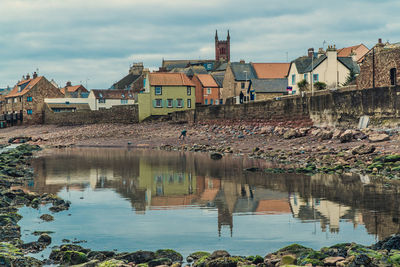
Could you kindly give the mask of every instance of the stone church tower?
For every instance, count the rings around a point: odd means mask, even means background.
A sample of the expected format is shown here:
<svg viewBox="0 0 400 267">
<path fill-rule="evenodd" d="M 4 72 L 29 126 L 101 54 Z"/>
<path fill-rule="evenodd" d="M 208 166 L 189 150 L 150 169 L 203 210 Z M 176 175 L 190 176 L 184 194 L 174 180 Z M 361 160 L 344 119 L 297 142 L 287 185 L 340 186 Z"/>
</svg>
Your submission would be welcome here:
<svg viewBox="0 0 400 267">
<path fill-rule="evenodd" d="M 216 30 L 215 39 L 215 49 L 216 61 L 222 61 L 229 62 L 230 60 L 230 38 L 229 29 L 228 31 L 227 40 L 220 40 L 219 41 L 217 32 Z"/>
</svg>

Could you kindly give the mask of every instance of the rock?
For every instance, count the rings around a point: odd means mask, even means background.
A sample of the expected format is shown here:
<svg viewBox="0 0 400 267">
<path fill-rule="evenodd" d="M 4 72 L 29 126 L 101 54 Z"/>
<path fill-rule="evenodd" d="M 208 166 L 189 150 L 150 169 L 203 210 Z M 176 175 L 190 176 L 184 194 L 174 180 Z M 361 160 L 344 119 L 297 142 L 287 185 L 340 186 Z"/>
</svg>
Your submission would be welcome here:
<svg viewBox="0 0 400 267">
<path fill-rule="evenodd" d="M 346 131 L 342 133 L 339 137 L 340 142 L 342 143 L 351 142 L 353 138 L 353 131 L 351 130 L 346 130 Z"/>
<path fill-rule="evenodd" d="M 55 218 L 51 215 L 47 214 L 44 214 L 40 216 L 40 219 L 44 220 L 42 221 L 47 221 L 47 222 L 55 220 L 53 219 Z"/>
<path fill-rule="evenodd" d="M 354 155 L 360 155 L 369 154 L 374 152 L 376 148 L 377 147 L 373 146 L 363 144 L 359 146 L 354 148 L 351 152 Z"/>
<path fill-rule="evenodd" d="M 52 241 L 51 235 L 50 237 L 48 234 L 44 233 L 43 234 L 42 233 L 38 239 L 38 242 L 43 243 L 47 245 L 49 245 Z"/>
<path fill-rule="evenodd" d="M 335 266 L 337 262 L 345 260 L 345 259 L 346 258 L 338 256 L 340 257 L 328 257 L 323 260 L 324 264 L 330 266 Z"/>
<path fill-rule="evenodd" d="M 133 262 L 137 264 L 144 263 L 148 262 L 156 258 L 155 253 L 151 251 L 135 251 L 137 252 L 129 253 L 124 253 L 120 254 L 116 257 L 115 258 L 119 260 L 126 260 L 129 262 Z"/>
<path fill-rule="evenodd" d="M 354 263 L 358 266 L 364 265 L 365 266 L 369 266 L 369 264 L 370 264 L 372 260 L 367 255 L 363 254 L 360 254 L 356 256 L 354 260 Z"/>
<path fill-rule="evenodd" d="M 264 126 L 266 127 L 262 127 L 260 130 L 260 134 L 272 134 L 274 130 L 274 127 L 270 126 Z"/>
<path fill-rule="evenodd" d="M 210 256 L 210 253 L 206 252 L 198 251 L 200 252 L 196 252 L 192 253 L 188 256 L 186 260 L 190 263 L 191 262 L 199 259 L 205 256 Z"/>
<path fill-rule="evenodd" d="M 335 129 L 333 132 L 332 138 L 335 139 L 339 138 L 342 133 L 343 132 L 339 129 Z"/>
<path fill-rule="evenodd" d="M 290 129 L 288 130 L 283 134 L 283 138 L 286 139 L 290 139 L 294 138 L 299 137 L 299 136 L 298 132 L 294 129 Z"/>
<path fill-rule="evenodd" d="M 210 256 L 209 255 L 210 259 L 214 259 L 222 257 L 230 257 L 230 255 L 227 251 L 223 250 L 218 250 L 214 251 Z"/>
<path fill-rule="evenodd" d="M 283 265 L 295 265 L 296 263 L 296 256 L 294 255 L 284 255 L 281 260 L 280 263 L 281 267 Z"/>
<path fill-rule="evenodd" d="M 373 133 L 374 134 L 370 134 L 368 137 L 369 142 L 373 143 L 374 142 L 379 142 L 386 141 L 390 140 L 390 139 L 389 135 L 388 135 L 384 133 L 378 134 L 380 133 Z"/>
<path fill-rule="evenodd" d="M 87 262 L 87 257 L 85 253 L 76 251 L 65 251 L 61 259 L 61 263 L 65 264 L 69 264 L 74 265 L 83 263 Z"/>
<path fill-rule="evenodd" d="M 162 250 L 157 250 L 155 254 L 156 258 L 167 258 L 171 260 L 173 262 L 182 262 L 183 260 L 183 258 L 181 254 L 171 249 L 160 249 Z"/>
<path fill-rule="evenodd" d="M 324 130 L 319 134 L 320 139 L 324 140 L 328 140 L 332 139 L 333 135 L 333 132 L 332 131 Z"/>
<path fill-rule="evenodd" d="M 377 250 L 381 250 L 385 249 L 390 250 L 394 249 L 396 250 L 400 250 L 400 235 L 395 235 L 390 237 L 389 237 L 379 242 L 372 246 L 372 249 Z"/>
<path fill-rule="evenodd" d="M 223 158 L 221 157 L 223 157 L 221 153 L 215 152 L 210 155 L 211 159 L 215 160 L 219 160 Z"/>
<path fill-rule="evenodd" d="M 151 267 L 153 267 L 163 265 L 172 265 L 172 260 L 168 258 L 157 258 L 159 259 L 155 259 L 148 262 L 148 266 Z"/>
</svg>

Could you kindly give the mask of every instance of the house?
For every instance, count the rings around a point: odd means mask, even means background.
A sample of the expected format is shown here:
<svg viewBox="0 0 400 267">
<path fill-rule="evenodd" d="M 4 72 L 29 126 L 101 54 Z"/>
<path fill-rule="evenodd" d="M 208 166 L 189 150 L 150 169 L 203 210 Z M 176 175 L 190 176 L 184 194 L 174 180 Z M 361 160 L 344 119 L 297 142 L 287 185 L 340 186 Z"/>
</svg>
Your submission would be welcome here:
<svg viewBox="0 0 400 267">
<path fill-rule="evenodd" d="M 253 68 L 252 64 L 247 63 L 243 60 L 239 62 L 232 62 L 228 63 L 225 73 L 223 84 L 223 87 L 220 92 L 220 96 L 224 103 L 229 102 L 233 98 L 240 96 L 244 96 L 241 98 L 245 100 L 250 100 L 248 93 L 248 88 L 251 80 L 256 79 L 257 77 Z"/>
<path fill-rule="evenodd" d="M 5 103 L 2 107 L 2 114 L 19 114 L 19 118 L 23 118 L 23 124 L 38 124 L 43 122 L 43 118 L 44 98 L 61 98 L 63 95 L 58 88 L 57 88 L 44 77 L 42 76 L 38 76 L 34 72 L 32 79 L 31 79 L 29 74 L 13 88 L 9 94 L 5 96 Z"/>
<path fill-rule="evenodd" d="M 66 97 L 84 98 L 88 96 L 89 92 L 83 85 L 78 85 L 72 86 L 71 82 L 69 81 L 65 84 L 67 85 L 63 88 L 60 88 L 61 93 Z"/>
<path fill-rule="evenodd" d="M 150 116 L 161 116 L 176 111 L 186 110 L 195 108 L 195 85 L 184 73 L 149 73 L 145 80 L 146 80 L 144 92 L 138 94 L 139 116 L 139 122 Z"/>
<path fill-rule="evenodd" d="M 133 63 L 130 67 L 128 74 L 119 81 L 113 84 L 110 88 L 111 89 L 124 90 L 133 90 L 134 94 L 135 93 L 141 92 L 139 91 L 143 89 L 144 78 L 148 72 L 148 69 L 145 69 L 142 62 L 138 62 L 140 63 Z"/>
<path fill-rule="evenodd" d="M 369 50 L 364 44 L 361 44 L 353 46 L 338 49 L 338 57 L 352 57 L 354 61 L 360 64 L 364 57 L 369 51 Z"/>
<path fill-rule="evenodd" d="M 220 104 L 220 87 L 216 82 L 214 78 L 211 74 L 198 74 L 193 77 L 192 81 L 196 86 L 196 104 L 209 105 L 216 105 Z"/>
<path fill-rule="evenodd" d="M 382 87 L 395 86 L 400 84 L 400 43 L 382 43 L 382 39 L 379 39 L 378 42 L 365 57 L 360 67 L 361 68 L 360 73 L 357 78 L 357 85 L 359 89 L 371 88 L 376 87 Z"/>
<path fill-rule="evenodd" d="M 287 93 L 287 85 L 288 87 L 287 77 L 290 65 L 290 63 L 251 63 L 258 79 L 252 79 L 249 89 L 250 97 L 251 100 L 264 100 L 273 98 L 288 94 Z"/>
<path fill-rule="evenodd" d="M 114 106 L 123 105 L 130 105 L 135 104 L 134 98 L 134 94 L 133 90 L 101 89 L 91 89 L 88 98 L 88 103 L 91 110 L 109 109 Z"/>
<path fill-rule="evenodd" d="M 311 85 L 311 78 L 313 83 L 322 82 L 326 84 L 328 88 L 335 88 L 344 84 L 352 71 L 355 75 L 359 73 L 359 67 L 355 61 L 353 61 L 352 57 L 338 57 L 335 46 L 329 46 L 326 52 L 321 49 L 318 52 L 317 57 L 312 47 L 308 51 L 308 56 L 301 57 L 291 62 L 288 74 L 288 86 L 292 88 L 292 94 L 299 94 L 299 88 L 297 83 L 305 79 Z"/>
<path fill-rule="evenodd" d="M 278 97 L 289 94 L 288 93 L 287 88 L 288 83 L 287 78 L 279 78 L 275 79 L 255 79 L 251 80 L 250 89 L 251 94 L 254 94 L 253 99 L 254 100 L 258 101 L 263 100 L 265 100 Z"/>
</svg>

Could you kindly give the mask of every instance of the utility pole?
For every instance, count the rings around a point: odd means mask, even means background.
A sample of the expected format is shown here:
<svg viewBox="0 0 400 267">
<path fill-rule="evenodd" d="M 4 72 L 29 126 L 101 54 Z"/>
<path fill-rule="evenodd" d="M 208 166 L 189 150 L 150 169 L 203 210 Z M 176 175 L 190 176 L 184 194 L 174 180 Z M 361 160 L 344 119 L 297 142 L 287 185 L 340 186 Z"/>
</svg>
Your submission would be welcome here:
<svg viewBox="0 0 400 267">
<path fill-rule="evenodd" d="M 313 79 L 313 60 L 314 54 L 312 54 L 312 58 L 311 71 L 311 78 L 310 76 L 311 80 L 311 86 L 312 96 L 314 96 L 314 89 L 313 82 L 314 84 Z"/>
</svg>

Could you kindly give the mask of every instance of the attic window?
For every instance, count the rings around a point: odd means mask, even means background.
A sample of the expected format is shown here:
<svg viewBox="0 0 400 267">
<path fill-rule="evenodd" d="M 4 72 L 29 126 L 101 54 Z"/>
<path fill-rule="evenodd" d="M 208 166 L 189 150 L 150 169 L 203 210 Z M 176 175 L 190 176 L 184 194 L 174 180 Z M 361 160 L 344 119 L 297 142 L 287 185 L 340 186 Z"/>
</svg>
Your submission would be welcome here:
<svg viewBox="0 0 400 267">
<path fill-rule="evenodd" d="M 101 92 L 99 95 L 100 98 L 103 98 L 103 96 Z"/>
</svg>

